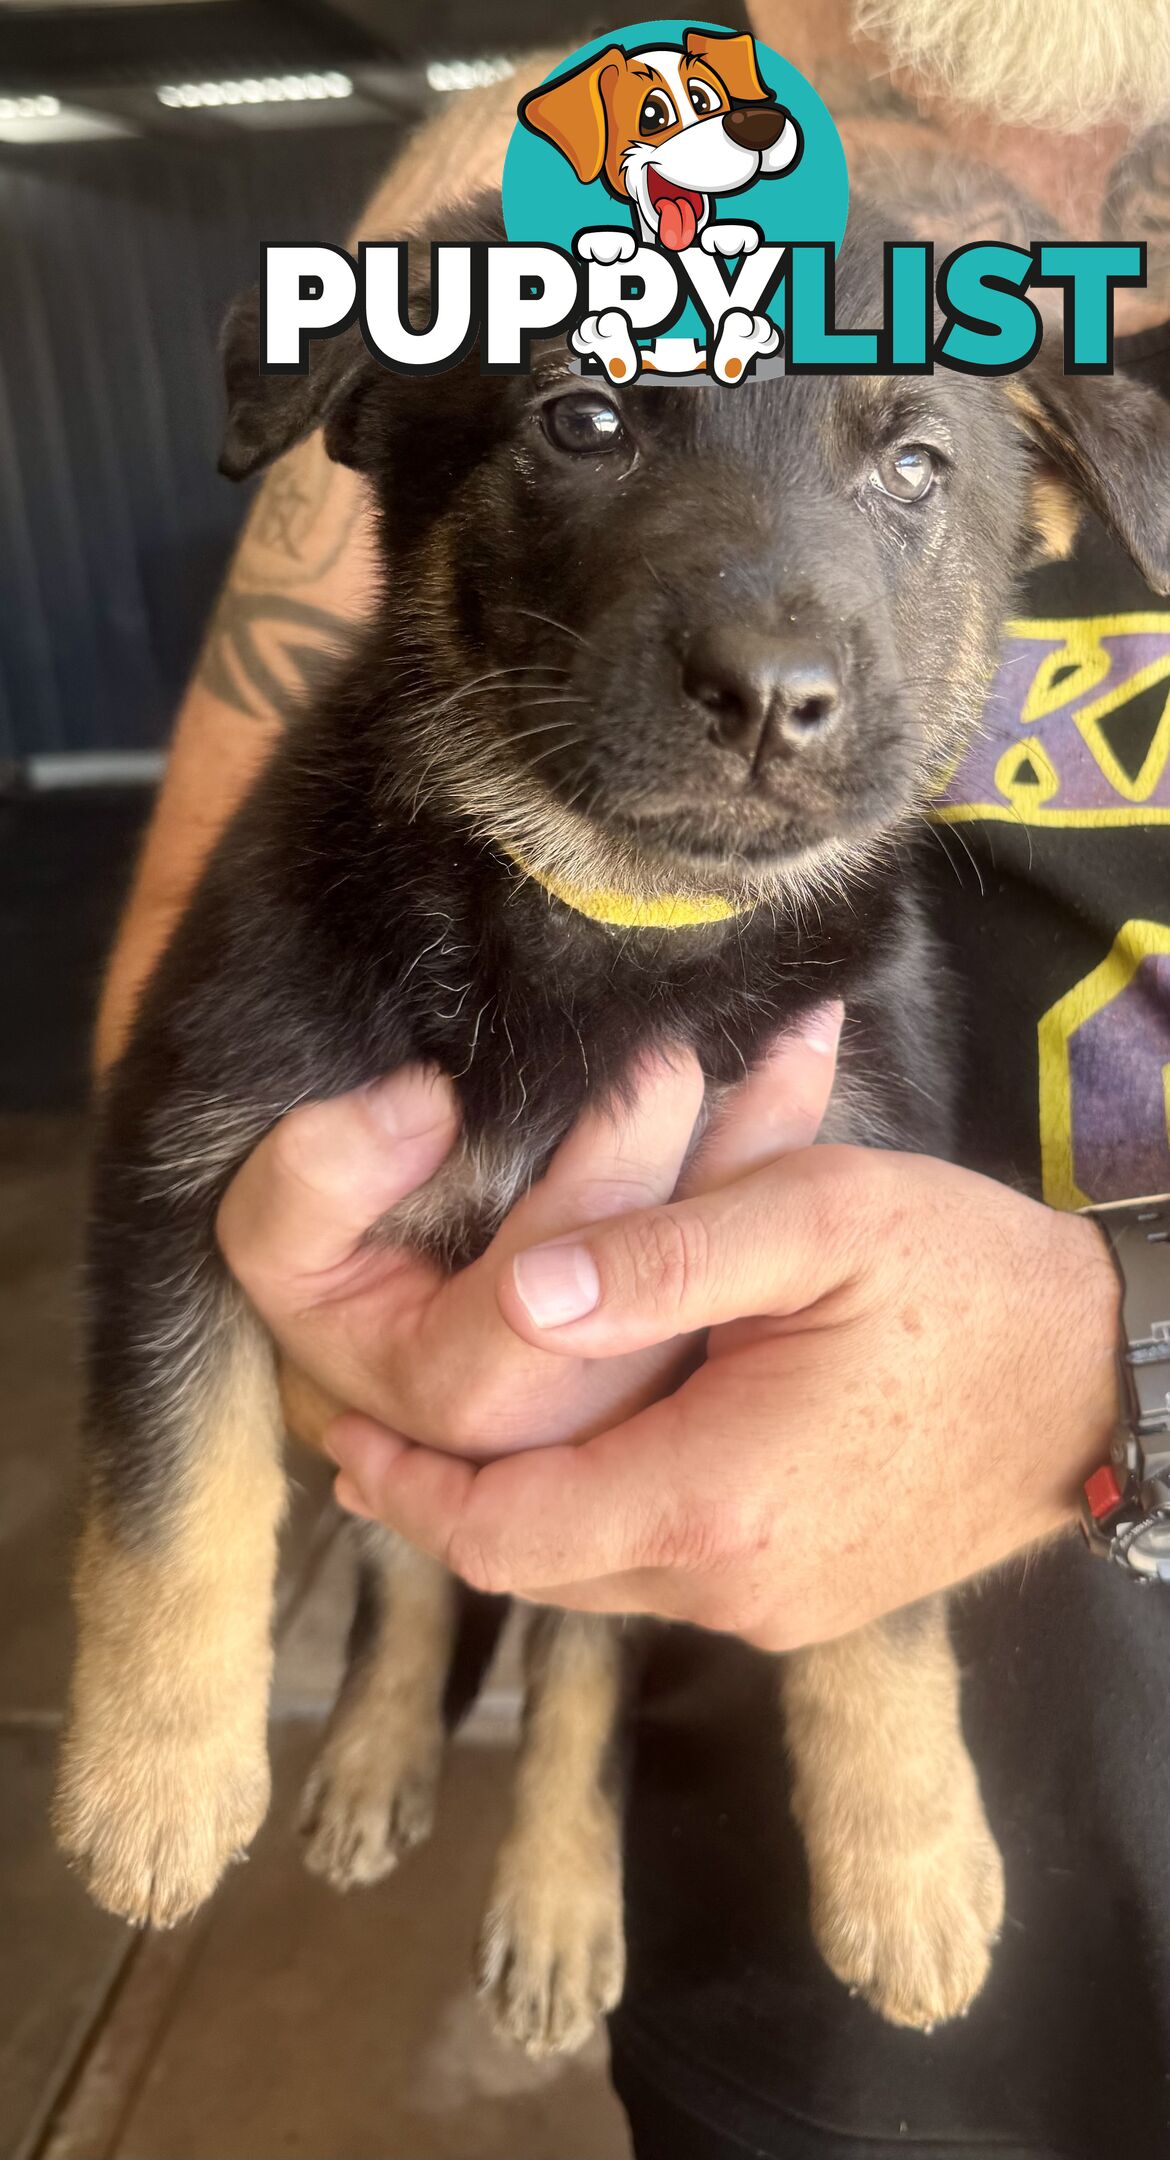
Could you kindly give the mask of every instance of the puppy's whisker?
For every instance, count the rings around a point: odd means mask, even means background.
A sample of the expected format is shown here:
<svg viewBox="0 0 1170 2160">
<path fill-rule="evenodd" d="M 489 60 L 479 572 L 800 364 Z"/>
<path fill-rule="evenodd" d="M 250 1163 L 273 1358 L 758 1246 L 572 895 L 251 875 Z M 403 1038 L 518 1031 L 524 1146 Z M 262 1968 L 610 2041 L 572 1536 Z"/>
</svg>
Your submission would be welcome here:
<svg viewBox="0 0 1170 2160">
<path fill-rule="evenodd" d="M 512 612 L 528 619 L 539 622 L 568 637 L 587 650 L 592 650 L 589 640 L 576 630 L 554 617 L 537 610 L 513 604 Z"/>
<path fill-rule="evenodd" d="M 517 712 L 524 713 L 548 707 L 589 706 L 591 701 L 585 698 L 571 695 L 554 694 L 547 696 L 541 696 L 528 700 L 516 707 Z M 566 721 L 565 725 L 572 725 Z"/>
<path fill-rule="evenodd" d="M 544 738 L 552 737 L 552 741 L 545 746 L 549 748 L 572 741 L 575 731 L 561 723 L 547 723 L 547 724 L 523 731 L 511 739 L 513 744 L 519 746 Z"/>
<path fill-rule="evenodd" d="M 952 825 L 948 829 L 958 842 L 967 856 L 974 870 L 981 898 L 985 897 L 985 883 L 979 863 L 976 857 L 958 825 Z M 942 827 L 928 823 L 926 828 L 943 846 L 944 853 L 948 852 L 941 840 Z"/>
<path fill-rule="evenodd" d="M 510 744 L 516 745 L 546 734 L 556 732 L 572 734 L 576 724 L 566 720 L 550 720 L 510 733 L 507 739 Z"/>
</svg>

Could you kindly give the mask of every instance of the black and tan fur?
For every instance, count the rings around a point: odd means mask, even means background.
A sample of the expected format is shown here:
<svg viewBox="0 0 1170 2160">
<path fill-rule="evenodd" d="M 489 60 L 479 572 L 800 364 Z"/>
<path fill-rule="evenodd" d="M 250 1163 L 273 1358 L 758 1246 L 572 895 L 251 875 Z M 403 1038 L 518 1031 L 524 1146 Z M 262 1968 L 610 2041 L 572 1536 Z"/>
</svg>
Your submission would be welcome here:
<svg viewBox="0 0 1170 2160">
<path fill-rule="evenodd" d="M 544 408 L 579 389 L 560 350 L 541 354 L 534 379 L 482 378 L 473 359 L 439 380 L 400 380 L 374 366 L 352 332 L 319 349 L 310 378 L 257 376 L 253 313 L 242 308 L 230 329 L 227 471 L 250 473 L 321 423 L 332 455 L 366 472 L 379 515 L 384 586 L 361 649 L 293 728 L 220 845 L 151 986 L 101 1108 L 91 1229 L 87 1519 L 77 1580 L 80 1647 L 57 1804 L 58 1835 L 102 1904 L 133 1921 L 169 1924 L 199 1904 L 263 1818 L 268 1792 L 265 1728 L 282 1433 L 271 1346 L 217 1257 L 214 1216 L 231 1173 L 283 1112 L 427 1058 L 455 1078 L 464 1142 L 436 1183 L 381 1228 L 459 1264 L 477 1252 L 585 1105 L 620 1090 L 639 1046 L 693 1044 L 713 1085 L 732 1084 L 780 1031 L 829 994 L 848 1006 L 833 1134 L 945 1153 L 949 1081 L 937 966 L 915 889 L 913 825 L 934 778 L 976 722 L 1017 570 L 1036 555 L 1038 525 L 1063 542 L 1071 497 L 1090 500 L 1162 591 L 1169 585 L 1170 428 L 1159 400 L 1118 380 L 1069 381 L 1043 362 L 1022 394 L 990 379 L 776 379 L 728 391 L 651 388 L 606 395 L 627 432 L 613 453 L 571 455 L 548 438 Z M 1001 1872 L 959 1726 L 957 1678 L 941 1607 L 914 1613 L 785 1662 L 783 1688 L 818 1939 L 832 1968 L 890 2017 L 919 2026 L 962 2011 L 981 1985 L 1001 1910 Z M 502 2026 L 532 2049 L 574 2046 L 622 1987 L 620 1827 L 611 1766 L 621 1684 L 620 1632 L 594 1620 L 538 1618 L 513 1828 L 501 1855 L 480 1955 Z M 456 1588 L 436 1565 L 365 1531 L 368 1618 L 305 1801 L 309 1864 L 341 1886 L 376 1879 L 430 1826 Z M 689 641 L 709 624 L 815 639 L 840 670 L 842 706 L 824 736 L 745 765 L 685 683 Z M 516 868 L 507 848 L 559 878 L 646 894 L 715 890 L 744 906 L 729 922 L 681 930 L 613 930 L 570 910 Z M 842 320 L 866 323 L 879 312 L 882 228 L 855 210 L 838 271 Z M 925 502 L 893 503 L 871 481 L 884 452 L 905 441 L 933 444 L 944 462 Z"/>
</svg>

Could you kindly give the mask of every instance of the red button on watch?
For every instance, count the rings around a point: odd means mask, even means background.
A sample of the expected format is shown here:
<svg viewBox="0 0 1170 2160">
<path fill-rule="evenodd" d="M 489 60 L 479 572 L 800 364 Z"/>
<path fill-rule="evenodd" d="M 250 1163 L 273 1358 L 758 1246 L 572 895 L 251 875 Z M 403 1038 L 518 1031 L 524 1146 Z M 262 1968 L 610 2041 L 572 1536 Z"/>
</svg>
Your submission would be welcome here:
<svg viewBox="0 0 1170 2160">
<path fill-rule="evenodd" d="M 1112 1463 L 1106 1461 L 1085 1481 L 1084 1494 L 1090 1511 L 1095 1521 L 1100 1522 L 1112 1515 L 1122 1503 L 1122 1495 Z"/>
</svg>

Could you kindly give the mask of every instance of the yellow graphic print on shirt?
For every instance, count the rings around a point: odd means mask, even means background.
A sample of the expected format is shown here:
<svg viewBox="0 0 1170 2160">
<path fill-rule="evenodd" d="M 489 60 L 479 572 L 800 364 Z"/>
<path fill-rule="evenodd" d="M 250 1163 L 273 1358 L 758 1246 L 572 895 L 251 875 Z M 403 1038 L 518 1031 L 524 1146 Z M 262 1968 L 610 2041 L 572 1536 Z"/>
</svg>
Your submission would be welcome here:
<svg viewBox="0 0 1170 2160">
<path fill-rule="evenodd" d="M 943 824 L 983 820 L 1013 821 L 1033 826 L 1086 827 L 1170 823 L 1170 611 L 1160 610 L 1091 618 L 1017 620 L 1007 624 L 1003 653 L 986 706 L 982 727 L 942 784 L 933 815 Z"/>
<path fill-rule="evenodd" d="M 1133 919 L 1122 927 L 1107 958 L 1050 1007 L 1038 1027 L 1041 1161 L 1044 1197 L 1052 1206 L 1067 1208 L 1170 1191 L 1170 925 Z"/>
<path fill-rule="evenodd" d="M 1170 827 L 1170 610 L 1161 609 L 1085 618 L 1010 621 L 981 731 L 951 769 L 934 810 L 939 823 L 1009 822 L 1028 828 Z M 1050 1006 L 1038 1023 L 1039 1126 L 1044 1197 L 1062 1208 L 1170 1190 L 1170 926 L 1145 916 L 1122 923 L 1106 956 Z M 1170 911 L 1170 837 L 1160 884 L 1155 852 L 1146 906 Z"/>
</svg>

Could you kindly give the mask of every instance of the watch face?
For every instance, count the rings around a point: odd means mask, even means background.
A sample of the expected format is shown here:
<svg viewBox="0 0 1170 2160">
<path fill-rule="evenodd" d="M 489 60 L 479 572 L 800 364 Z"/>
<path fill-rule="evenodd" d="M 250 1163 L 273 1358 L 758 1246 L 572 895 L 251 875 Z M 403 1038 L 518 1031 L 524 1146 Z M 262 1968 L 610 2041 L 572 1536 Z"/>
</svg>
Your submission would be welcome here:
<svg viewBox="0 0 1170 2160">
<path fill-rule="evenodd" d="M 1125 1542 L 1125 1558 L 1130 1569 L 1148 1579 L 1170 1582 L 1170 1518 L 1155 1517 L 1142 1522 L 1131 1531 Z"/>
</svg>

